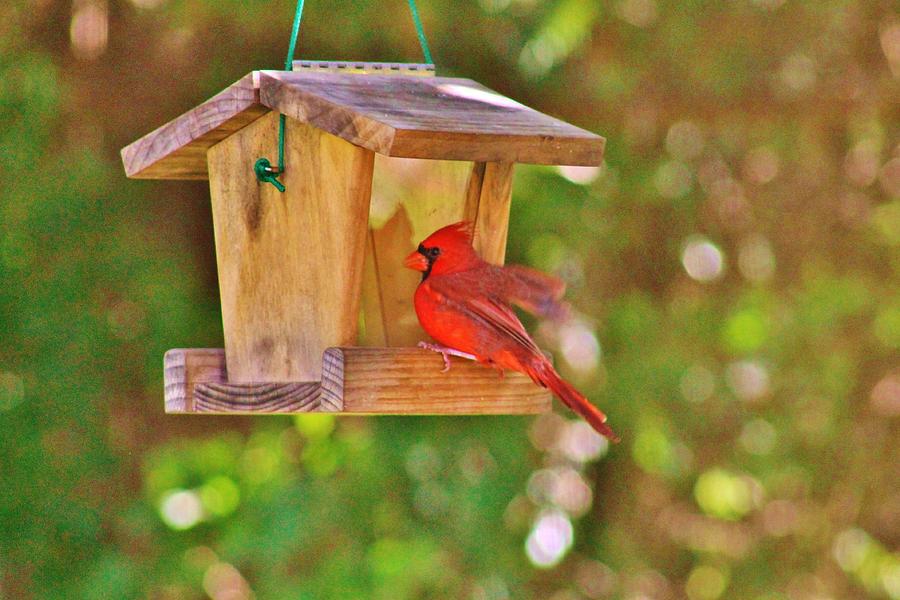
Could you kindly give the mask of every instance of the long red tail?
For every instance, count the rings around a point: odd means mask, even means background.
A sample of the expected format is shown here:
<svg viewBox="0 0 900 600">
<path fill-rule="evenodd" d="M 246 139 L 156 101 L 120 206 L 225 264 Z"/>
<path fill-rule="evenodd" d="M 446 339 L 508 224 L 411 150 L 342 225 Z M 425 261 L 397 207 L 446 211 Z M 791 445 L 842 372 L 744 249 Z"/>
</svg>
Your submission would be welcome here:
<svg viewBox="0 0 900 600">
<path fill-rule="evenodd" d="M 606 415 L 594 405 L 574 387 L 563 379 L 559 375 L 548 361 L 544 359 L 539 361 L 529 369 L 528 375 L 538 383 L 549 389 L 567 406 L 586 420 L 596 431 L 609 439 L 613 443 L 620 442 L 619 438 L 606 423 L 607 419 Z"/>
</svg>

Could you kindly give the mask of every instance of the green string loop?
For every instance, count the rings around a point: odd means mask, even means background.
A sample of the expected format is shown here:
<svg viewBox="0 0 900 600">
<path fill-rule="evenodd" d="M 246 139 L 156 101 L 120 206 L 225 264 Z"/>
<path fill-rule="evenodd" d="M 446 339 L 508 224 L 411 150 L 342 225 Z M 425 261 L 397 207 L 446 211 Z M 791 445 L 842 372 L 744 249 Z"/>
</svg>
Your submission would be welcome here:
<svg viewBox="0 0 900 600">
<path fill-rule="evenodd" d="M 409 0 L 410 9 L 417 32 L 417 36 L 419 40 L 426 63 L 433 64 L 433 61 L 425 34 L 423 26 L 418 12 L 415 0 Z"/>
<path fill-rule="evenodd" d="M 258 181 L 271 183 L 280 192 L 284 192 L 286 188 L 284 186 L 276 177 L 275 173 L 275 169 L 272 168 L 270 161 L 266 158 L 259 158 L 254 165 L 254 171 L 258 180 Z"/>
<path fill-rule="evenodd" d="M 272 183 L 282 194 L 286 188 L 276 177 L 285 172 L 285 138 L 286 118 L 284 114 L 279 114 L 278 164 L 277 169 L 271 167 L 270 161 L 265 158 L 258 159 L 254 165 L 254 170 L 258 181 Z M 285 71 L 293 71 L 293 61 L 304 4 L 304 0 L 298 0 L 294 18 L 288 52 L 285 62 Z"/>
<path fill-rule="evenodd" d="M 286 118 L 285 114 L 279 114 L 278 164 L 277 168 L 273 168 L 269 160 L 265 158 L 258 159 L 254 165 L 254 171 L 259 182 L 270 183 L 277 188 L 279 192 L 284 192 L 286 188 L 276 177 L 285 173 L 285 138 Z M 285 63 L 285 71 L 293 71 L 293 62 L 296 45 L 305 0 L 298 0 L 293 23 L 289 47 Z M 419 40 L 426 63 L 433 64 L 432 58 L 415 0 L 409 0 L 410 9 Z"/>
</svg>

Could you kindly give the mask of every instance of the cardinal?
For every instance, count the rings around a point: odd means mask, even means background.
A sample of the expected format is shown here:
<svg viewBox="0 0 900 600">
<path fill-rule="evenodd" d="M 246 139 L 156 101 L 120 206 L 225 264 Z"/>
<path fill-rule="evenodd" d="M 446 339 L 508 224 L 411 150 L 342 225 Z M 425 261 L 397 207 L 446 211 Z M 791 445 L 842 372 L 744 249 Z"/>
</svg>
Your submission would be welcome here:
<svg viewBox="0 0 900 600">
<path fill-rule="evenodd" d="M 459 222 L 439 229 L 425 239 L 405 260 L 405 265 L 423 274 L 414 296 L 414 306 L 421 326 L 438 344 L 422 342 L 418 346 L 442 353 L 445 372 L 450 368 L 449 354 L 470 359 L 499 370 L 512 370 L 524 373 L 540 386 L 550 389 L 562 402 L 585 419 L 596 431 L 615 442 L 619 439 L 606 422 L 608 418 L 574 387 L 560 376 L 529 335 L 510 306 L 514 304 L 539 317 L 560 318 L 567 313 L 566 305 L 560 301 L 566 288 L 563 281 L 533 269 L 516 265 L 494 266 L 481 259 L 472 246 L 471 223 Z"/>
</svg>

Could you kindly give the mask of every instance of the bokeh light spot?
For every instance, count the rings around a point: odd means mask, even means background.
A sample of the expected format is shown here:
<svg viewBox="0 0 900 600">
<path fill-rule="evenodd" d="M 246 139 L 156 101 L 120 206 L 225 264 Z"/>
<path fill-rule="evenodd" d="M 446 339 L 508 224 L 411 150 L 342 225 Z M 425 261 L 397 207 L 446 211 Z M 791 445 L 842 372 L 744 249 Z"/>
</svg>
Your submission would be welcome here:
<svg viewBox="0 0 900 600">
<path fill-rule="evenodd" d="M 616 14 L 624 21 L 636 27 L 643 28 L 653 24 L 657 20 L 658 16 L 657 4 L 655 0 L 621 0 L 616 6 Z"/>
<path fill-rule="evenodd" d="M 882 50 L 895 76 L 900 76 L 900 21 L 894 20 L 886 24 L 882 29 L 879 39 Z"/>
<path fill-rule="evenodd" d="M 762 347 L 769 337 L 769 329 L 766 315 L 756 308 L 748 308 L 739 311 L 730 316 L 725 322 L 722 334 L 727 348 L 733 352 L 742 353 L 754 352 Z"/>
<path fill-rule="evenodd" d="M 580 474 L 574 469 L 568 468 L 561 471 L 557 480 L 553 495 L 554 504 L 574 517 L 578 517 L 584 515 L 592 505 L 593 495 L 591 488 Z"/>
<path fill-rule="evenodd" d="M 70 38 L 73 55 L 82 60 L 94 60 L 100 57 L 107 49 L 109 21 L 108 8 L 106 0 L 75 0 L 70 26 Z"/>
<path fill-rule="evenodd" d="M 584 324 L 574 322 L 563 325 L 559 330 L 560 342 L 560 349 L 566 362 L 575 370 L 582 374 L 587 374 L 596 370 L 600 357 L 600 346 L 596 336 L 592 330 Z"/>
<path fill-rule="evenodd" d="M 212 600 L 250 600 L 254 595 L 247 582 L 241 574 L 233 565 L 222 562 L 218 562 L 209 567 L 203 576 L 203 588 Z"/>
<path fill-rule="evenodd" d="M 795 92 L 802 92 L 810 90 L 816 84 L 817 74 L 817 67 L 813 59 L 806 55 L 801 53 L 789 55 L 782 63 L 779 75 L 782 83 L 788 88 Z"/>
<path fill-rule="evenodd" d="M 840 533 L 835 539 L 832 550 L 833 556 L 844 571 L 855 571 L 861 566 L 872 549 L 872 540 L 866 532 L 858 528 L 850 528 Z"/>
<path fill-rule="evenodd" d="M 750 182 L 759 185 L 765 184 L 771 182 L 778 175 L 780 166 L 778 154 L 770 147 L 766 146 L 762 146 L 750 150 L 745 157 L 743 167 L 743 174 L 745 179 Z"/>
<path fill-rule="evenodd" d="M 689 575 L 685 585 L 685 592 L 689 600 L 715 600 L 721 597 L 727 588 L 729 580 L 728 576 L 721 570 L 708 565 L 702 565 L 693 569 Z"/>
<path fill-rule="evenodd" d="M 729 386 L 739 399 L 749 402 L 757 401 L 767 396 L 770 391 L 770 377 L 767 369 L 761 363 L 754 361 L 737 361 L 729 365 L 726 370 L 726 380 Z"/>
<path fill-rule="evenodd" d="M 192 528 L 202 520 L 204 514 L 202 500 L 194 490 L 175 490 L 171 491 L 162 498 L 159 509 L 160 515 L 164 523 L 172 529 L 177 530 L 184 530 Z"/>
<path fill-rule="evenodd" d="M 746 515 L 752 509 L 752 499 L 750 486 L 746 480 L 721 469 L 715 468 L 701 474 L 694 487 L 694 496 L 699 507 L 707 514 L 713 517 L 725 520 L 737 520 Z"/>
<path fill-rule="evenodd" d="M 855 186 L 866 187 L 873 183 L 878 175 L 880 166 L 879 157 L 879 145 L 874 139 L 866 139 L 854 145 L 847 154 L 844 161 L 844 170 L 847 177 Z"/>
<path fill-rule="evenodd" d="M 541 513 L 527 538 L 525 546 L 526 554 L 534 565 L 543 568 L 549 568 L 559 563 L 571 547 L 574 537 L 573 527 L 569 519 L 563 512 L 556 510 L 549 510 Z"/>
<path fill-rule="evenodd" d="M 632 451 L 633 458 L 638 465 L 647 472 L 659 473 L 671 470 L 674 464 L 674 450 L 671 442 L 661 429 L 652 425 L 640 428 L 636 436 Z"/>
<path fill-rule="evenodd" d="M 597 432 L 585 422 L 580 420 L 568 420 L 562 429 L 557 443 L 557 447 L 563 455 L 574 462 L 585 463 L 596 460 L 607 452 L 609 447 L 608 440 Z"/>
<path fill-rule="evenodd" d="M 695 237 L 687 240 L 682 253 L 682 264 L 690 277 L 701 282 L 710 282 L 720 277 L 724 269 L 724 258 L 720 249 L 707 239 L 700 237 Z"/>
<path fill-rule="evenodd" d="M 900 416 L 900 373 L 890 373 L 880 380 L 874 387 L 870 396 L 872 409 L 882 415 L 889 417 Z"/>
<path fill-rule="evenodd" d="M 201 487 L 199 493 L 203 506 L 209 514 L 220 516 L 226 516 L 234 512 L 238 507 L 240 503 L 240 490 L 236 483 L 228 477 L 220 475 L 212 478 Z"/>
<path fill-rule="evenodd" d="M 560 166 L 556 169 L 562 177 L 573 183 L 580 185 L 588 185 L 595 181 L 601 174 L 601 167 L 591 166 Z"/>
<path fill-rule="evenodd" d="M 334 415 L 322 413 L 310 413 L 308 414 L 296 414 L 293 418 L 296 429 L 307 438 L 318 439 L 328 437 L 333 431 L 336 424 Z"/>
</svg>

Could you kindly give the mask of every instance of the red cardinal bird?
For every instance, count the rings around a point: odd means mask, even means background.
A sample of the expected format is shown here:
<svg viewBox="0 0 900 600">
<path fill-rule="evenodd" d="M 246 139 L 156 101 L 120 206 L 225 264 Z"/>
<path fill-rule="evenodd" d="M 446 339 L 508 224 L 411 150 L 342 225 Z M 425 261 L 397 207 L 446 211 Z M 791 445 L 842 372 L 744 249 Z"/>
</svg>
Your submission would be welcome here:
<svg viewBox="0 0 900 600">
<path fill-rule="evenodd" d="M 527 332 L 509 305 L 515 304 L 540 317 L 558 317 L 565 313 L 565 306 L 560 301 L 566 285 L 560 280 L 529 268 L 518 266 L 494 266 L 482 260 L 471 245 L 471 224 L 462 222 L 439 229 L 423 241 L 405 260 L 405 266 L 423 272 L 422 279 L 415 293 L 414 305 L 419 320 L 424 329 L 439 345 L 422 342 L 420 346 L 443 354 L 446 372 L 450 365 L 448 354 L 475 360 L 499 370 L 509 369 L 525 373 L 537 384 L 549 389 L 566 405 L 585 419 L 595 430 L 615 442 L 618 438 L 606 423 L 607 417 L 570 384 L 561 378 Z"/>
</svg>

